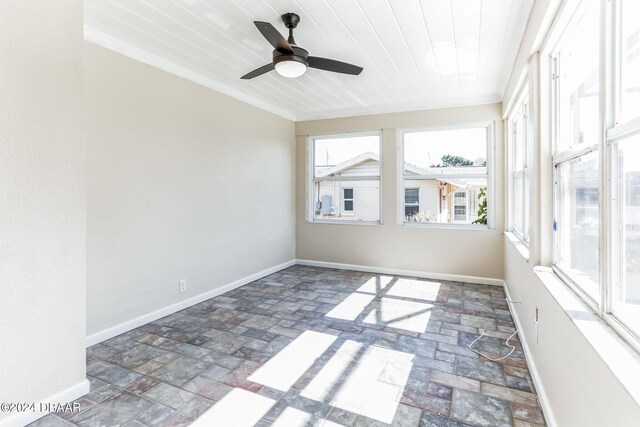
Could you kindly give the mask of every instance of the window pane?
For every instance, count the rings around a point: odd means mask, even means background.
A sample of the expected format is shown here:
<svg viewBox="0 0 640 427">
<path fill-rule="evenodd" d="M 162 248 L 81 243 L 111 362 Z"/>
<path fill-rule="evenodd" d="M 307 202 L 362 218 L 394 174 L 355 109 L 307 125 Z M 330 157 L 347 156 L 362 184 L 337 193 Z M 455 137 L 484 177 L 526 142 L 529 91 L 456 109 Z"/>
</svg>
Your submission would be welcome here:
<svg viewBox="0 0 640 427">
<path fill-rule="evenodd" d="M 380 217 L 380 180 L 364 180 L 362 181 L 322 181 L 314 183 L 313 200 L 313 219 L 361 221 L 379 221 Z M 351 190 L 352 200 L 346 200 L 341 196 L 347 192 L 346 190 Z"/>
<path fill-rule="evenodd" d="M 514 186 L 514 219 L 514 230 L 521 236 L 523 235 L 524 227 L 523 197 L 523 184 L 524 178 L 523 174 L 518 174 L 514 176 L 513 184 Z"/>
<path fill-rule="evenodd" d="M 486 224 L 486 192 L 487 178 L 468 178 L 464 180 L 448 180 L 452 182 L 436 179 L 414 179 L 405 181 L 405 186 L 412 186 L 404 191 L 410 191 L 419 186 L 417 206 L 410 206 L 405 203 L 405 222 L 412 222 L 450 224 L 455 223 L 470 224 L 477 220 L 476 224 Z"/>
<path fill-rule="evenodd" d="M 526 242 L 530 241 L 529 240 L 529 212 L 530 202 L 529 177 L 529 173 L 531 169 L 530 168 L 526 170 L 524 177 L 524 184 L 523 197 L 524 201 L 523 206 L 523 222 L 521 235 Z"/>
<path fill-rule="evenodd" d="M 373 136 L 364 136 L 318 139 L 314 139 L 314 177 L 339 176 L 380 176 L 379 157 L 380 144 L 378 135 Z"/>
<path fill-rule="evenodd" d="M 470 173 L 486 173 L 487 153 L 487 128 L 472 128 L 468 129 L 460 129 L 404 133 L 404 160 L 409 165 L 424 169 L 436 169 L 434 173 L 442 172 L 441 169 L 454 168 L 463 168 Z"/>
<path fill-rule="evenodd" d="M 556 181 L 557 212 L 556 217 L 556 264 L 583 290 L 596 301 L 600 300 L 598 287 L 599 277 L 599 181 L 598 152 L 596 151 L 573 160 L 565 162 L 557 166 Z"/>
<path fill-rule="evenodd" d="M 415 188 L 409 188 L 405 189 L 405 204 L 414 203 L 418 203 L 419 201 L 419 189 Z"/>
<path fill-rule="evenodd" d="M 640 18 L 640 2 L 637 0 L 624 0 L 620 2 L 621 6 L 621 38 L 620 42 L 621 74 L 621 113 L 619 119 L 621 123 L 640 116 Z"/>
<path fill-rule="evenodd" d="M 558 93 L 558 110 L 557 114 L 558 134 L 556 151 L 561 151 L 576 145 L 585 144 L 591 145 L 599 142 L 598 134 L 599 130 L 598 68 L 599 62 L 599 1 L 591 0 L 588 7 L 557 56 L 557 65 L 559 77 L 557 81 Z"/>
<path fill-rule="evenodd" d="M 416 215 L 419 214 L 419 206 L 415 205 L 416 206 L 408 205 L 406 206 L 405 207 L 405 217 L 409 220 Z"/>
<path fill-rule="evenodd" d="M 449 224 L 455 223 L 470 224 L 487 224 L 486 199 L 487 175 L 487 128 L 454 129 L 437 131 L 409 132 L 404 134 L 405 217 L 406 222 L 438 223 Z M 413 208 L 407 209 L 406 203 L 418 203 L 418 212 Z"/>
<path fill-rule="evenodd" d="M 314 178 L 311 203 L 311 219 L 380 222 L 380 135 L 361 136 L 317 138 L 313 140 L 313 170 Z M 343 181 L 342 177 L 349 178 Z"/>
<path fill-rule="evenodd" d="M 615 246 L 617 252 L 614 257 L 614 265 L 618 276 L 616 281 L 619 285 L 614 292 L 614 313 L 628 324 L 635 332 L 640 333 L 640 135 L 618 143 L 616 149 L 615 178 L 615 192 L 618 203 L 616 216 L 620 222 L 618 242 Z"/>
</svg>

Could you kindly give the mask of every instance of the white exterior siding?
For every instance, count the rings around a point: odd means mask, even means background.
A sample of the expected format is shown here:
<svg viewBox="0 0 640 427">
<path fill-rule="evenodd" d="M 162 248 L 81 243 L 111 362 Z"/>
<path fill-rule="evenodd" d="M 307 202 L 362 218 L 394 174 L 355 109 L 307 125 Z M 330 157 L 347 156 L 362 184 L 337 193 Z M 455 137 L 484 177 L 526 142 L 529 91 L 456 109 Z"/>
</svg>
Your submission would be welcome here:
<svg viewBox="0 0 640 427">
<path fill-rule="evenodd" d="M 331 210 L 332 214 L 325 217 L 328 219 L 338 219 L 360 221 L 378 221 L 380 217 L 379 185 L 379 181 L 324 181 L 319 184 L 319 199 L 322 200 L 324 196 L 331 196 Z M 345 211 L 344 207 L 343 192 L 345 188 L 353 188 L 353 211 Z"/>
</svg>

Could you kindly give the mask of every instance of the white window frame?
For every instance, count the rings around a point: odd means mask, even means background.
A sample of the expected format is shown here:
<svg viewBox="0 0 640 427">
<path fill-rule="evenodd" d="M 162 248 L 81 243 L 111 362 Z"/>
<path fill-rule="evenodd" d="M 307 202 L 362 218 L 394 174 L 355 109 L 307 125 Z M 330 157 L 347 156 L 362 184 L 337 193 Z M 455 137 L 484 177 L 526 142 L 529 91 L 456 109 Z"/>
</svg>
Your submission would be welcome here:
<svg viewBox="0 0 640 427">
<path fill-rule="evenodd" d="M 606 250 L 604 257 L 606 286 L 603 292 L 603 304 L 602 316 L 611 326 L 634 346 L 640 352 L 640 330 L 635 330 L 625 323 L 624 319 L 616 315 L 615 308 L 616 294 L 623 285 L 622 281 L 624 265 L 624 256 L 620 241 L 623 237 L 623 232 L 621 224 L 623 220 L 620 205 L 624 208 L 625 204 L 625 197 L 613 197 L 617 189 L 617 173 L 615 155 L 618 143 L 627 138 L 635 136 L 640 134 L 640 114 L 636 117 L 623 122 L 621 115 L 621 53 L 619 48 L 624 41 L 620 39 L 621 25 L 621 12 L 618 6 L 621 0 L 614 0 L 606 4 L 605 28 L 609 30 L 603 36 L 603 44 L 607 53 L 604 59 L 606 69 L 609 74 L 603 83 L 607 89 L 605 121 L 605 145 L 603 158 L 607 173 L 603 180 L 606 204 L 601 204 L 609 220 L 606 226 L 607 239 L 605 243 Z"/>
<path fill-rule="evenodd" d="M 600 179 L 600 235 L 599 244 L 600 290 L 597 301 L 593 301 L 574 281 L 553 264 L 554 273 L 587 304 L 601 318 L 635 349 L 640 352 L 640 330 L 633 330 L 625 324 L 623 319 L 618 318 L 613 311 L 615 288 L 618 284 L 616 275 L 621 263 L 616 246 L 619 235 L 620 215 L 613 199 L 615 188 L 614 152 L 615 144 L 625 138 L 640 134 L 640 116 L 621 123 L 616 120 L 619 113 L 619 102 L 620 56 L 618 51 L 619 11 L 617 6 L 621 0 L 600 1 L 600 45 L 599 78 L 601 137 L 597 144 L 569 149 L 562 153 L 555 153 L 555 145 L 558 137 L 557 108 L 555 94 L 551 99 L 551 125 L 554 179 L 555 183 L 555 164 L 576 158 L 598 149 L 599 153 Z M 564 34 L 574 26 L 572 17 L 586 4 L 584 0 L 567 0 L 546 39 L 541 54 L 551 59 L 557 50 L 558 41 L 564 39 Z M 552 92 L 556 92 L 554 61 L 550 60 L 548 74 L 551 79 Z M 554 195 L 552 209 L 555 215 L 557 202 Z M 552 239 L 555 252 L 555 236 Z"/>
<path fill-rule="evenodd" d="M 417 206 L 419 211 L 420 202 L 419 195 L 420 190 L 419 187 L 413 187 L 409 188 L 405 188 L 403 193 L 404 199 L 404 207 L 403 214 L 405 218 L 406 216 L 406 207 L 413 207 Z M 406 190 L 418 191 L 418 198 L 417 202 L 413 203 L 407 203 L 406 198 Z"/>
<path fill-rule="evenodd" d="M 354 206 L 355 195 L 354 188 L 352 187 L 343 187 L 342 190 L 342 213 L 347 213 L 345 214 L 351 215 L 353 214 L 355 205 Z M 352 193 L 351 198 L 346 198 L 345 195 L 345 190 L 351 190 Z M 349 201 L 352 203 L 352 207 L 350 210 L 346 208 L 346 202 Z"/>
<path fill-rule="evenodd" d="M 308 137 L 306 147 L 307 152 L 306 161 L 307 176 L 306 197 L 307 202 L 306 217 L 306 223 L 325 224 L 362 225 L 383 225 L 383 168 L 384 162 L 382 150 L 382 130 L 373 131 L 321 134 Z M 379 176 L 334 177 L 316 178 L 314 175 L 315 157 L 315 140 L 362 137 L 364 136 L 374 136 L 378 137 L 379 167 Z M 316 183 L 322 181 L 338 181 L 342 182 L 357 181 L 379 181 L 379 220 L 375 221 L 367 221 L 336 219 L 314 218 L 315 207 L 314 192 L 314 187 Z"/>
<path fill-rule="evenodd" d="M 552 159 L 553 183 L 553 204 L 552 208 L 554 225 L 552 233 L 553 251 L 553 269 L 556 274 L 595 311 L 602 314 L 603 273 L 601 261 L 599 267 L 599 293 L 600 298 L 594 299 L 577 282 L 570 274 L 562 269 L 557 263 L 559 256 L 559 248 L 560 240 L 557 233 L 557 221 L 560 207 L 558 201 L 557 188 L 555 184 L 558 179 L 558 168 L 561 164 L 569 162 L 587 155 L 597 150 L 602 158 L 603 150 L 600 143 L 589 145 L 574 146 L 558 151 L 559 140 L 560 136 L 558 118 L 558 94 L 559 74 L 557 57 L 566 43 L 568 37 L 578 24 L 576 17 L 583 16 L 584 11 L 591 1 L 599 0 L 577 0 L 570 18 L 556 40 L 555 46 L 550 50 L 550 59 L 551 71 L 550 75 L 552 92 L 551 102 L 552 110 Z M 604 93 L 602 85 L 603 76 L 605 72 L 602 62 L 603 55 L 600 53 L 599 72 L 599 81 L 600 97 Z M 603 212 L 600 208 L 600 222 L 599 238 L 603 239 L 602 220 Z M 601 209 L 604 196 L 600 186 Z M 602 168 L 600 166 L 600 183 L 604 175 Z M 601 9 L 600 13 L 601 29 L 603 18 Z M 602 117 L 600 117 L 601 130 L 603 125 Z"/>
<path fill-rule="evenodd" d="M 468 189 L 458 190 L 454 191 L 453 196 L 453 219 L 454 223 L 458 222 L 463 223 L 467 222 L 469 218 L 469 209 L 470 211 L 469 202 L 469 198 Z M 462 220 L 456 219 L 457 214 L 456 213 L 456 207 L 464 207 L 465 212 L 464 215 L 465 218 Z M 464 202 L 462 203 L 457 203 L 457 199 L 460 198 L 457 194 L 463 194 Z"/>
<path fill-rule="evenodd" d="M 514 233 L 522 242 L 527 248 L 529 244 L 531 219 L 530 216 L 531 191 L 532 171 L 532 140 L 530 131 L 529 116 L 529 85 L 524 83 L 524 87 L 521 89 L 511 113 L 508 118 L 508 130 L 509 180 L 510 213 L 508 230 Z M 516 227 L 516 180 L 521 178 L 522 192 L 522 196 L 520 209 L 522 213 L 522 222 L 523 230 L 519 231 Z M 517 159 L 516 155 L 519 149 L 523 151 L 524 166 L 522 170 L 518 170 Z M 522 122 L 522 139 L 519 140 L 517 135 L 518 121 Z M 519 148 L 515 146 L 522 141 L 523 147 Z"/>
<path fill-rule="evenodd" d="M 481 122 L 473 122 L 460 124 L 452 126 L 435 126 L 401 129 L 399 130 L 397 136 L 397 174 L 396 178 L 397 188 L 397 194 L 404 194 L 405 183 L 404 166 L 404 145 L 405 135 L 411 133 L 434 131 L 441 131 L 476 128 L 485 128 L 487 136 L 487 171 L 486 175 L 479 174 L 459 175 L 465 178 L 483 177 L 487 177 L 487 187 L 486 191 L 487 203 L 487 225 L 481 224 L 445 223 L 431 223 L 409 222 L 405 221 L 404 210 L 404 198 L 397 205 L 397 224 L 401 226 L 412 227 L 455 229 L 484 230 L 491 230 L 495 229 L 495 198 L 493 193 L 495 186 L 495 173 L 494 169 L 495 147 L 495 121 L 483 121 Z M 419 179 L 435 179 L 442 178 L 442 175 L 421 175 Z"/>
</svg>

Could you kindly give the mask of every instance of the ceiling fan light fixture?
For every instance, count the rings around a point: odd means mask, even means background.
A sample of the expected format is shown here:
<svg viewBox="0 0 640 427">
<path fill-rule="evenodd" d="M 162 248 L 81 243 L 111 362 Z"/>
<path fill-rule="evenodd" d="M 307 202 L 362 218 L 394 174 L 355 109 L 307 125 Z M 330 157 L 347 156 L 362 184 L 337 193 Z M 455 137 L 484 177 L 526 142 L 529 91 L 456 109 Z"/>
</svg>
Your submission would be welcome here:
<svg viewBox="0 0 640 427">
<path fill-rule="evenodd" d="M 275 69 L 277 73 L 284 77 L 291 78 L 296 78 L 301 76 L 305 73 L 307 69 L 307 65 L 302 62 L 294 60 L 284 60 L 276 63 L 275 65 Z"/>
</svg>

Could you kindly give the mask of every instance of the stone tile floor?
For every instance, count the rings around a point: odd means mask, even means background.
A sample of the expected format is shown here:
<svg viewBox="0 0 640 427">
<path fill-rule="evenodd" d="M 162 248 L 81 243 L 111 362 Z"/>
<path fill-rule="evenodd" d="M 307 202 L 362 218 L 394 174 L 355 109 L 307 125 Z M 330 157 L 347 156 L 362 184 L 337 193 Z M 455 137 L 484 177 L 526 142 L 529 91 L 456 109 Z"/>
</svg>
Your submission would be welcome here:
<svg viewBox="0 0 640 427">
<path fill-rule="evenodd" d="M 294 266 L 96 345 L 87 350 L 87 372 L 92 392 L 78 400 L 80 411 L 47 415 L 32 426 L 181 426 L 190 425 L 247 427 L 252 426 L 427 426 L 431 427 L 500 426 L 533 427 L 545 424 L 519 341 L 514 338 L 515 353 L 498 363 L 480 357 L 466 347 L 484 330 L 486 335 L 475 345 L 492 359 L 508 353 L 505 341 L 515 329 L 501 287 L 388 276 L 301 266 Z"/>
</svg>

